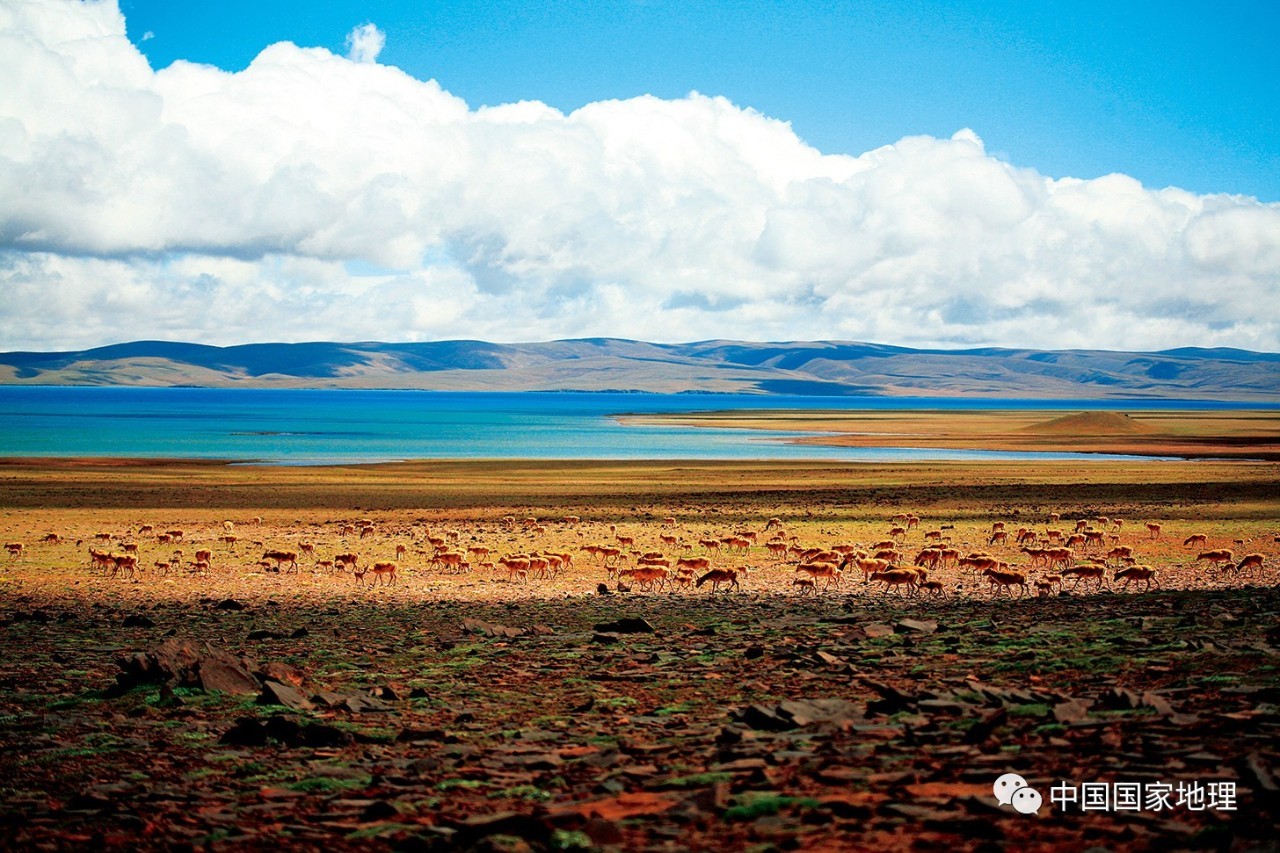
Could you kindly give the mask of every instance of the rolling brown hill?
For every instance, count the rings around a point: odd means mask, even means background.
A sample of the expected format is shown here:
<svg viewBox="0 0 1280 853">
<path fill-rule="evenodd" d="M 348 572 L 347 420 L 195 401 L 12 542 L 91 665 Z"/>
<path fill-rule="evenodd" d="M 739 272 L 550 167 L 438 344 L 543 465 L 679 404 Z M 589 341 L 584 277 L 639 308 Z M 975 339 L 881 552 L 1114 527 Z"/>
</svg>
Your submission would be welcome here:
<svg viewBox="0 0 1280 853">
<path fill-rule="evenodd" d="M 502 344 L 467 340 L 412 343 L 269 343 L 222 347 L 173 342 L 142 341 L 78 351 L 0 353 L 0 384 L 319 388 L 369 388 L 471 391 L 639 391 L 669 393 L 737 393 L 851 396 L 922 396 L 1055 399 L 1214 399 L 1244 401 L 1280 401 L 1280 354 L 1230 349 L 1185 348 L 1158 352 L 1060 351 L 988 348 L 961 350 L 914 349 L 877 344 L 835 341 L 763 343 L 718 340 L 678 344 L 597 338 L 530 343 Z"/>
<path fill-rule="evenodd" d="M 1115 412 L 1084 412 L 1062 416 L 1024 427 L 1021 431 L 1043 435 L 1084 436 L 1132 435 L 1150 435 L 1159 432 L 1154 427 L 1137 420 L 1126 414 Z"/>
</svg>

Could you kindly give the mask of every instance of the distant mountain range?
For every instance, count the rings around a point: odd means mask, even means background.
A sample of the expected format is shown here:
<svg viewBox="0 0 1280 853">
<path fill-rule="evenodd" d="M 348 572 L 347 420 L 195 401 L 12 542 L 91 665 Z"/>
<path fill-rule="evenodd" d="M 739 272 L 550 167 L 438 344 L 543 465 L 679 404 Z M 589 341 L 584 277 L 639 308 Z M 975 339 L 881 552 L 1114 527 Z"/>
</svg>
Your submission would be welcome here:
<svg viewBox="0 0 1280 853">
<path fill-rule="evenodd" d="M 835 342 L 756 343 L 732 341 L 663 344 L 617 339 L 581 339 L 538 343 L 502 344 L 463 340 L 420 343 L 272 343 L 222 347 L 146 340 L 72 352 L 0 352 L 0 384 L 413 389 L 488 391 L 562 391 L 737 392 L 769 394 L 981 397 L 1280 400 L 1280 354 L 1230 349 L 1183 348 L 1156 352 L 1064 351 L 988 348 L 961 350 L 916 349 L 865 343 Z"/>
</svg>

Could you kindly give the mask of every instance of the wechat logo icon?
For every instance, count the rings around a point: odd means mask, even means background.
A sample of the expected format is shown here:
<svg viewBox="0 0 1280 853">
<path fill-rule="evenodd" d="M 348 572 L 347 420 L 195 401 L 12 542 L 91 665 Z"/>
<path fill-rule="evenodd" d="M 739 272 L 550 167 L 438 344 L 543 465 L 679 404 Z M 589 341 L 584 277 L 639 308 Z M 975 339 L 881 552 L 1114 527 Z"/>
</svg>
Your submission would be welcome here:
<svg viewBox="0 0 1280 853">
<path fill-rule="evenodd" d="M 1037 814 L 1042 805 L 1043 799 L 1039 792 L 1029 787 L 1025 779 L 1016 773 L 1008 773 L 999 777 L 993 785 L 993 793 L 1000 806 L 1011 806 L 1022 815 Z"/>
</svg>

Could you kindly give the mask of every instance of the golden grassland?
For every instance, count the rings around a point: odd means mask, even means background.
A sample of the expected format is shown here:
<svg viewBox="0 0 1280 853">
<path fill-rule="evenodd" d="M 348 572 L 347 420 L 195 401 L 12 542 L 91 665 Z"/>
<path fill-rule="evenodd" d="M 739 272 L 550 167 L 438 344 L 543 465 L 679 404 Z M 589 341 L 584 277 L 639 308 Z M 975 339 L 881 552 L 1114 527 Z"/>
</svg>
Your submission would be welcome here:
<svg viewBox="0 0 1280 853">
<path fill-rule="evenodd" d="M 284 467 L 184 461 L 24 459 L 0 463 L 0 537 L 26 545 L 22 558 L 10 560 L 3 574 L 9 589 L 66 588 L 71 579 L 99 591 L 120 588 L 120 581 L 88 571 L 86 552 L 101 532 L 107 549 L 137 543 L 142 570 L 136 579 L 160 594 L 181 597 L 197 590 L 223 595 L 364 595 L 372 592 L 346 574 L 315 570 L 314 562 L 353 550 L 365 561 L 399 560 L 399 583 L 376 593 L 398 597 L 500 599 L 594 594 L 598 582 L 610 581 L 603 567 L 579 549 L 590 543 L 616 544 L 615 535 L 634 536 L 633 556 L 656 550 L 669 558 L 707 556 L 715 567 L 746 569 L 748 591 L 793 594 L 794 567 L 765 550 L 766 522 L 778 517 L 791 541 L 806 547 L 850 543 L 866 548 L 887 537 L 895 513 L 915 512 L 923 522 L 900 540 L 901 563 L 912 561 L 927 530 L 940 529 L 949 543 L 965 552 L 985 550 L 1036 577 L 1041 573 L 1014 542 L 989 544 L 992 522 L 1044 532 L 1106 517 L 1107 545 L 1126 544 L 1172 588 L 1239 586 L 1239 577 L 1209 570 L 1181 543 L 1193 533 L 1206 533 L 1206 546 L 1266 554 L 1265 578 L 1276 568 L 1276 535 L 1280 533 L 1280 465 L 1271 462 L 1203 461 L 855 464 L 795 462 L 430 461 L 360 466 Z M 547 551 L 576 553 L 574 568 L 551 577 L 517 584 L 495 568 L 454 575 L 432 565 L 428 535 L 454 530 L 459 551 L 475 544 L 499 555 Z M 257 564 L 267 549 L 297 550 L 303 541 L 316 546 L 297 573 L 275 574 Z M 197 547 L 213 550 L 213 571 L 206 577 L 178 568 L 161 576 L 150 567 L 169 558 L 179 547 L 186 565 Z M 747 530 L 759 534 L 759 544 L 744 554 L 708 550 L 698 542 Z M 979 580 L 955 568 L 935 574 L 952 594 L 986 594 Z M 138 532 L 142 525 L 186 531 L 185 543 L 171 546 Z M 366 539 L 342 534 L 342 526 L 357 519 L 369 519 L 377 530 Z M 844 593 L 873 594 L 860 579 L 841 588 Z M 222 543 L 226 521 L 234 526 L 238 542 Z M 1162 524 L 1161 538 L 1150 538 L 1147 522 Z M 62 544 L 39 544 L 46 533 L 59 534 Z M 538 518 L 542 531 L 522 523 L 525 518 Z M 1079 550 L 1080 560 L 1101 554 Z"/>
<path fill-rule="evenodd" d="M 671 415 L 626 415 L 623 422 L 823 433 L 796 439 L 797 443 L 855 447 L 896 447 L 1103 453 L 1164 457 L 1280 459 L 1280 412 L 1260 410 L 1092 412 L 1053 416 L 1042 411 L 782 411 L 712 412 Z"/>
</svg>

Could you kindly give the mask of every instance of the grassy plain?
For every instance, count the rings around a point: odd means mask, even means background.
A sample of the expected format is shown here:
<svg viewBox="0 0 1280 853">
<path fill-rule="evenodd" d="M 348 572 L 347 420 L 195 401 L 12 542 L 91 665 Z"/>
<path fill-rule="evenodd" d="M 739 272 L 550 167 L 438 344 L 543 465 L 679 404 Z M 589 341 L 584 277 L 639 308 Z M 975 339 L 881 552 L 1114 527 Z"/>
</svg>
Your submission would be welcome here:
<svg viewBox="0 0 1280 853">
<path fill-rule="evenodd" d="M 730 849 L 1255 849 L 1275 841 L 1280 759 L 1280 464 L 1243 461 L 849 464 L 798 462 L 430 462 L 304 469 L 166 461 L 9 460 L 0 465 L 0 538 L 25 548 L 0 564 L 0 847 L 325 847 L 336 849 Z M 945 597 L 891 595 L 857 577 L 810 596 L 793 587 L 794 569 L 759 547 L 734 555 L 698 546 L 699 539 L 764 529 L 772 517 L 801 545 L 878 542 L 905 511 L 922 518 L 901 540 L 906 563 L 936 529 L 963 551 L 984 549 L 1042 578 L 1018 547 L 987 542 L 993 521 L 1043 532 L 1088 518 L 1158 571 L 1160 590 L 1073 589 L 1046 597 L 994 598 L 971 573 L 942 569 Z M 634 535 L 636 547 L 748 570 L 740 592 L 622 590 L 580 546 Z M 1236 783 L 1236 808 L 1080 812 L 1048 805 L 1050 787 L 1061 782 Z M 203 690 L 197 680 L 117 682 L 118 659 L 154 650 L 168 639 L 224 649 L 256 675 L 246 693 Z M 573 568 L 521 584 L 491 568 L 453 575 L 432 564 L 426 537 L 451 532 L 458 550 L 475 545 L 499 553 L 574 552 Z M 404 546 L 397 583 L 373 586 L 313 564 L 351 550 L 365 563 L 391 559 Z M 996 806 L 990 784 L 1004 772 L 1020 772 L 1047 800 L 1038 816 Z M 1183 540 L 1204 533 L 1206 547 L 1264 554 L 1263 570 L 1245 575 L 1209 568 Z M 122 548 L 137 543 L 141 574 L 114 578 L 88 565 L 88 547 Z M 293 573 L 259 565 L 266 549 L 296 550 L 304 540 L 317 548 Z M 295 686 L 308 707 L 286 707 L 259 696 L 266 679 Z M 625 617 L 645 619 L 654 632 L 625 633 L 606 623 Z M 208 575 L 188 570 L 197 549 L 213 552 Z M 342 535 L 343 524 L 368 519 L 370 536 Z M 154 534 L 178 527 L 185 541 L 161 545 Z M 153 568 L 184 549 L 174 571 Z"/>
</svg>

